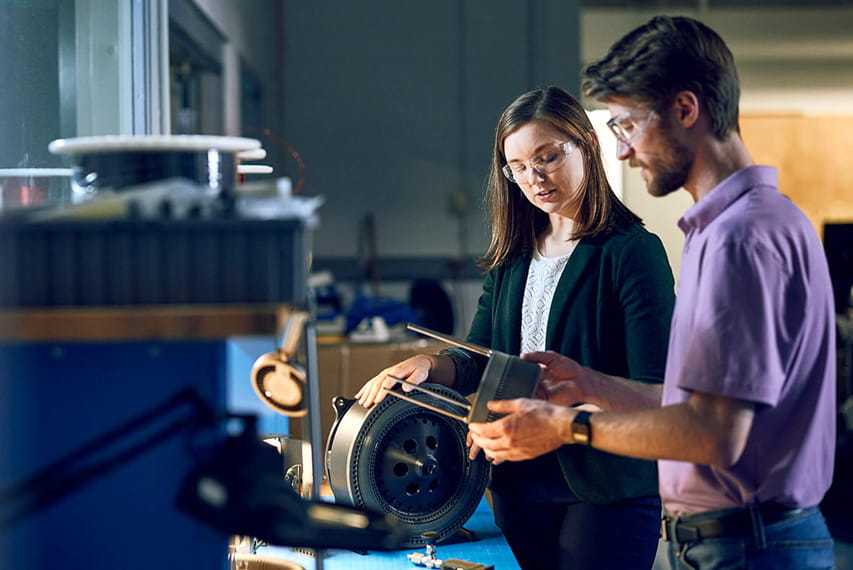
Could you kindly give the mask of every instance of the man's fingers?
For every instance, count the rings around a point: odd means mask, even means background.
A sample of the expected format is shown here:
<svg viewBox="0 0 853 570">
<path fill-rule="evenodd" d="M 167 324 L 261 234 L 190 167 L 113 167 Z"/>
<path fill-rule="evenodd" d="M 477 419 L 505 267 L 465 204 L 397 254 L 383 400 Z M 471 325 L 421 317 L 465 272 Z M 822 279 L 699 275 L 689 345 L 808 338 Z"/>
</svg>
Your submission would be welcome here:
<svg viewBox="0 0 853 570">
<path fill-rule="evenodd" d="M 471 442 L 469 446 L 469 452 L 468 456 L 470 460 L 475 460 L 479 453 L 482 451 L 480 446 L 475 443 Z"/>
<path fill-rule="evenodd" d="M 497 413 L 502 413 L 504 414 L 511 413 L 517 410 L 519 406 L 518 399 L 513 400 L 492 400 L 487 403 L 487 408 L 491 411 Z"/>
<path fill-rule="evenodd" d="M 521 355 L 521 359 L 537 363 L 543 366 L 549 366 L 556 359 L 560 357 L 556 352 L 550 351 L 533 351 L 535 352 L 525 353 Z"/>
<path fill-rule="evenodd" d="M 491 439 L 474 435 L 474 442 L 469 453 L 469 458 L 473 460 L 478 453 L 482 452 L 487 461 L 496 465 L 501 463 L 506 460 L 511 458 L 511 450 L 505 447 L 502 443 L 502 438 Z"/>
<path fill-rule="evenodd" d="M 493 426 L 488 423 L 470 423 L 468 427 L 469 429 L 469 433 L 472 438 L 472 442 L 479 445 L 477 438 L 493 437 L 496 433 L 496 431 Z"/>
<path fill-rule="evenodd" d="M 472 449 L 477 448 L 479 452 L 481 450 L 488 458 L 499 446 L 498 444 L 499 438 L 480 435 L 472 432 L 473 438 L 473 442 Z"/>
</svg>

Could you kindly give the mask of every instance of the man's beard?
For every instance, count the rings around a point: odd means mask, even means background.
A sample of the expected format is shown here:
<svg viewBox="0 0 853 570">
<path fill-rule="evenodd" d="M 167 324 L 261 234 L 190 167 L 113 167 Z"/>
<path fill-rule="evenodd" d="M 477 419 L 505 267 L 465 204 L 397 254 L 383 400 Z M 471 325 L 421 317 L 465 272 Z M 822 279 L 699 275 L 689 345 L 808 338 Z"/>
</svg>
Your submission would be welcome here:
<svg viewBox="0 0 853 570">
<path fill-rule="evenodd" d="M 662 197 L 670 194 L 681 188 L 685 184 L 694 159 L 688 147 L 677 141 L 665 130 L 663 145 L 668 150 L 665 158 L 659 160 L 655 159 L 647 165 L 652 178 L 647 185 L 648 193 L 655 197 Z"/>
</svg>

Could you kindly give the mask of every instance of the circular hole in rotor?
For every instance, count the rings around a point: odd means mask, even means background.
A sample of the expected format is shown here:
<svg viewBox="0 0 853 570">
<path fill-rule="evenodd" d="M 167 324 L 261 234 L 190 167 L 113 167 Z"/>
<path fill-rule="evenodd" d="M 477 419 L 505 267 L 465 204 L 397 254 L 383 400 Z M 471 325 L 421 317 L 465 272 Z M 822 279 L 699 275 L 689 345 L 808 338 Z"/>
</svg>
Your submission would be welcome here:
<svg viewBox="0 0 853 570">
<path fill-rule="evenodd" d="M 431 435 L 427 437 L 426 442 L 427 447 L 434 450 L 438 448 L 438 441 L 436 437 Z"/>
<path fill-rule="evenodd" d="M 408 453 L 413 454 L 416 452 L 418 447 L 417 442 L 412 439 L 408 439 L 404 441 L 402 448 Z"/>
<path fill-rule="evenodd" d="M 394 474 L 398 477 L 403 477 L 407 475 L 409 470 L 408 471 L 408 466 L 404 463 L 395 463 L 393 470 Z"/>
<path fill-rule="evenodd" d="M 406 488 L 406 493 L 411 496 L 416 495 L 420 493 L 420 487 L 416 484 L 409 484 Z"/>
</svg>

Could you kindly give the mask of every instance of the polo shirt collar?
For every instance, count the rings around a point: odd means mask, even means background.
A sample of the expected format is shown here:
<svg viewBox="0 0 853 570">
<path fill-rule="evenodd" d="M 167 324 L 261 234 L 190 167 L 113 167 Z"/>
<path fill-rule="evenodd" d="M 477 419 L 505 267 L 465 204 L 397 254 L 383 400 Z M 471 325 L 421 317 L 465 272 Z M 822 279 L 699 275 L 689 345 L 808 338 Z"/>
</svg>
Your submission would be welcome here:
<svg viewBox="0 0 853 570">
<path fill-rule="evenodd" d="M 753 187 L 760 186 L 770 186 L 777 189 L 777 168 L 768 166 L 753 165 L 735 172 L 721 182 L 688 210 L 678 221 L 679 228 L 686 234 L 693 230 L 702 230 L 742 195 Z"/>
</svg>

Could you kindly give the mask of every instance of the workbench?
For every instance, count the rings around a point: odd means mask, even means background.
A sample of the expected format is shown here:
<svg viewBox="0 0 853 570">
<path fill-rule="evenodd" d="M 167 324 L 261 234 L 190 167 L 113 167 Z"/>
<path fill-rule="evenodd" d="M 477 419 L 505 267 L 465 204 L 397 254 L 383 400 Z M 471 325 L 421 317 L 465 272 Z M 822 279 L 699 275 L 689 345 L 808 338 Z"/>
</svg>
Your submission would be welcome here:
<svg viewBox="0 0 853 570">
<path fill-rule="evenodd" d="M 455 559 L 478 563 L 487 566 L 493 565 L 496 570 L 516 570 L 520 568 L 499 528 L 495 525 L 491 508 L 484 497 L 472 516 L 462 528 L 474 533 L 476 539 L 470 542 L 457 539 L 452 539 L 437 545 L 436 557 L 442 560 Z M 419 568 L 407 559 L 407 555 L 412 552 L 425 552 L 424 549 L 411 549 L 395 551 L 371 551 L 365 554 L 347 550 L 327 549 L 323 564 L 324 570 L 393 570 L 414 569 Z M 312 570 L 316 564 L 314 558 L 293 548 L 265 546 L 258 549 L 257 554 L 291 561 L 301 565 L 307 570 Z"/>
</svg>

